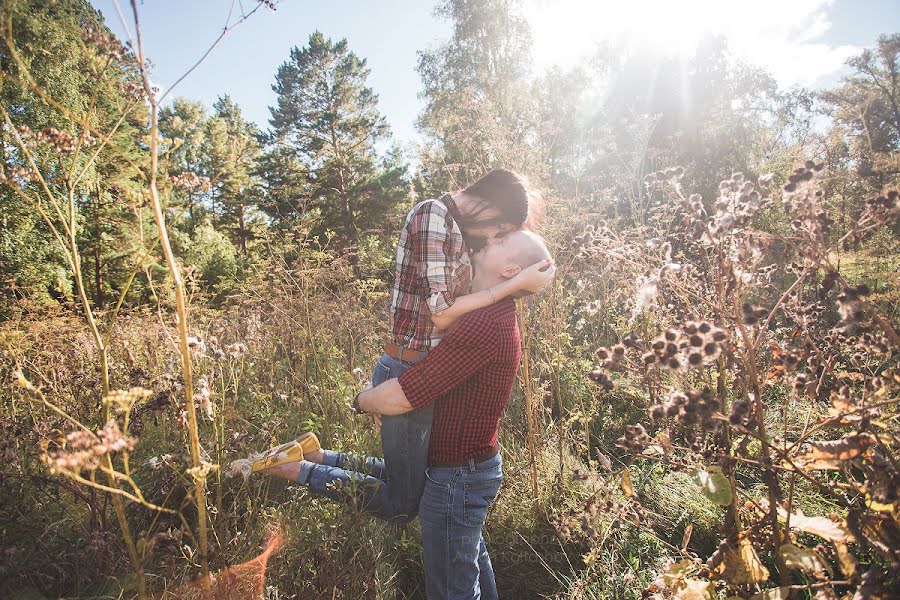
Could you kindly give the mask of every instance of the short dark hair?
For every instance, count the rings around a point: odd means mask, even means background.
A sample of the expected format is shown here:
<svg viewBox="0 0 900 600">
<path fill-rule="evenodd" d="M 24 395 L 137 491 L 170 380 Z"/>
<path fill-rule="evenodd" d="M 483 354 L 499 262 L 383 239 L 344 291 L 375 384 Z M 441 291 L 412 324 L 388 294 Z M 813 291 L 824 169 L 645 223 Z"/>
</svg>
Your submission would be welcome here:
<svg viewBox="0 0 900 600">
<path fill-rule="evenodd" d="M 476 197 L 482 201 L 477 209 L 470 215 L 463 219 L 462 227 L 469 226 L 510 224 L 517 228 L 521 228 L 528 219 L 530 200 L 537 195 L 529 189 L 527 178 L 511 170 L 497 167 L 462 190 L 465 194 Z M 491 208 L 496 209 L 498 214 L 495 218 L 487 219 L 479 219 L 478 215 L 483 211 Z"/>
</svg>

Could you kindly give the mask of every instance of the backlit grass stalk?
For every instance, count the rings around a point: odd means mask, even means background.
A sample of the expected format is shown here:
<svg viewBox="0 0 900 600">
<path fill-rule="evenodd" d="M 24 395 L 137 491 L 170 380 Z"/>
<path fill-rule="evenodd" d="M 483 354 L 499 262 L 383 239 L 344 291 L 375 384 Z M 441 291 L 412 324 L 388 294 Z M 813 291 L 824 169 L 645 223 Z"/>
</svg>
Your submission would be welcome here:
<svg viewBox="0 0 900 600">
<path fill-rule="evenodd" d="M 192 366 L 188 338 L 188 317 L 183 280 L 169 240 L 157 185 L 159 133 L 158 124 L 158 104 L 149 77 L 144 57 L 140 24 L 136 2 L 132 1 L 132 7 L 137 40 L 136 49 L 143 84 L 150 106 L 150 161 L 148 189 L 151 209 L 158 229 L 161 248 L 166 260 L 167 267 L 172 277 L 175 294 L 178 332 L 184 382 L 184 393 L 192 468 L 200 470 L 202 461 L 197 416 L 193 396 Z M 206 484 L 204 476 L 195 476 L 194 481 L 198 523 L 199 559 L 203 577 L 209 576 L 207 525 Z"/>
</svg>

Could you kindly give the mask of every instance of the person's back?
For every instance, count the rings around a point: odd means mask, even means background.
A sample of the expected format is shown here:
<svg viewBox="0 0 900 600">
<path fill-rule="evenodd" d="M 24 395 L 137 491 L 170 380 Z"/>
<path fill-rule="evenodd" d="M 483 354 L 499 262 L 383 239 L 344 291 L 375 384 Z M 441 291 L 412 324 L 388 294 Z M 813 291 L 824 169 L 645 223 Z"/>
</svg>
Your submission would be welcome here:
<svg viewBox="0 0 900 600">
<path fill-rule="evenodd" d="M 508 298 L 495 304 L 463 315 L 435 351 L 433 360 L 426 361 L 400 376 L 399 382 L 412 407 L 418 408 L 434 404 L 435 411 L 428 456 L 430 466 L 463 461 L 484 456 L 497 449 L 497 429 L 500 418 L 509 400 L 515 381 L 521 357 L 521 344 L 514 299 Z"/>
</svg>

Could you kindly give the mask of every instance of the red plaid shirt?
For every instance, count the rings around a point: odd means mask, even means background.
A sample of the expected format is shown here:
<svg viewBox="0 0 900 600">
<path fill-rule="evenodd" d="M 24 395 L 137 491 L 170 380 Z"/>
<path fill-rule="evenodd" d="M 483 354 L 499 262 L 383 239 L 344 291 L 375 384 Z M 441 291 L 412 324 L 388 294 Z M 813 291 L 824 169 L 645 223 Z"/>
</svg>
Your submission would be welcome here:
<svg viewBox="0 0 900 600">
<path fill-rule="evenodd" d="M 441 343 L 424 358 L 401 375 L 399 382 L 408 400 L 415 410 L 435 402 L 435 410 L 429 449 L 429 463 L 462 461 L 484 454 L 497 447 L 499 419 L 509 401 L 522 354 L 514 299 L 507 298 L 495 304 L 462 316 L 448 332 Z"/>
<path fill-rule="evenodd" d="M 445 332 L 435 328 L 431 320 L 432 314 L 439 314 L 451 306 L 457 296 L 467 294 L 471 281 L 471 270 L 467 248 L 457 222 L 458 212 L 450 194 L 444 194 L 441 198 L 424 201 L 418 204 L 408 213 L 397 247 L 394 282 L 391 295 L 390 320 L 393 341 L 402 346 L 417 350 L 429 350 L 437 345 Z"/>
</svg>

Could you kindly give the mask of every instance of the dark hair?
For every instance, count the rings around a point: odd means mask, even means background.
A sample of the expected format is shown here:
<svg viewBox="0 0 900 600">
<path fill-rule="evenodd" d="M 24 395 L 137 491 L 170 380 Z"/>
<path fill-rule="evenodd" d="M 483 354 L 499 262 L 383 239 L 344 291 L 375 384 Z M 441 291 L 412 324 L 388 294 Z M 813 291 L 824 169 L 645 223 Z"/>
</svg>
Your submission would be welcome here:
<svg viewBox="0 0 900 600">
<path fill-rule="evenodd" d="M 509 223 L 518 228 L 524 225 L 529 215 L 529 202 L 537 197 L 535 193 L 529 190 L 527 179 L 515 172 L 504 168 L 498 168 L 491 171 L 461 191 L 465 194 L 479 198 L 481 201 L 476 209 L 471 213 L 462 218 L 461 227 L 472 226 L 497 225 Z M 479 215 L 484 211 L 492 208 L 498 211 L 497 217 L 487 219 L 478 219 Z"/>
</svg>

